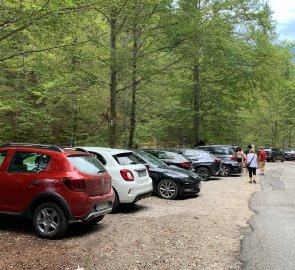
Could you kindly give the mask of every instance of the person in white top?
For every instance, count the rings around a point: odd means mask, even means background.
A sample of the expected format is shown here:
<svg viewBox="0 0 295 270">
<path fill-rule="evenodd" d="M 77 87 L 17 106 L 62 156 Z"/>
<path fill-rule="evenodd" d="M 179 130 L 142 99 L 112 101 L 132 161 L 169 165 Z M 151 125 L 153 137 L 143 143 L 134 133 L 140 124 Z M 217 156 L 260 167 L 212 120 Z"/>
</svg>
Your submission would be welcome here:
<svg viewBox="0 0 295 270">
<path fill-rule="evenodd" d="M 255 149 L 256 148 L 252 147 L 247 155 L 246 162 L 246 164 L 249 164 L 248 170 L 249 174 L 249 179 L 250 177 L 249 183 L 256 183 L 256 170 L 258 166 L 258 159 L 256 154 L 255 153 Z"/>
</svg>

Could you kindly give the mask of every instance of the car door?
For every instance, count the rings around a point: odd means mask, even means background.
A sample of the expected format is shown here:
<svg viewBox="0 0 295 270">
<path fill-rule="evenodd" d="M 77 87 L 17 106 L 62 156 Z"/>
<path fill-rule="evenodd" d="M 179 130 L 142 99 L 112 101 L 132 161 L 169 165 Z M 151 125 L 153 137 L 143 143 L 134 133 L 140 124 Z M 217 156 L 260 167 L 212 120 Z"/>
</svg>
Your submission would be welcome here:
<svg viewBox="0 0 295 270">
<path fill-rule="evenodd" d="M 0 151 L 0 187 L 1 185 L 0 192 L 0 211 L 2 212 L 6 210 L 6 205 L 4 199 L 6 192 L 5 182 L 6 170 L 9 159 L 8 151 Z"/>
<path fill-rule="evenodd" d="M 37 153 L 29 152 L 16 151 L 13 156 L 8 167 L 6 172 L 2 174 L 1 181 L 1 211 L 17 213 L 23 212 L 38 191 L 39 180 L 45 178 L 43 171 L 46 167 L 50 159 L 49 156 Z"/>
</svg>

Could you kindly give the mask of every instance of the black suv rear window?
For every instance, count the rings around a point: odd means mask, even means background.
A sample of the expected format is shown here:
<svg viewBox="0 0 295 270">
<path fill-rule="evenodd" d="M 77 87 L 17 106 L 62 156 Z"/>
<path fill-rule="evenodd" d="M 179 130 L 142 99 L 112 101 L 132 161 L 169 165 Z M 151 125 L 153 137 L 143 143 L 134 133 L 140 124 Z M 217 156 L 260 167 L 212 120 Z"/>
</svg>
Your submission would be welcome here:
<svg viewBox="0 0 295 270">
<path fill-rule="evenodd" d="M 93 174 L 100 173 L 105 171 L 105 169 L 101 163 L 100 163 L 96 157 L 88 156 L 69 156 L 68 158 L 73 166 L 79 171 L 85 173 L 89 174 Z"/>
</svg>

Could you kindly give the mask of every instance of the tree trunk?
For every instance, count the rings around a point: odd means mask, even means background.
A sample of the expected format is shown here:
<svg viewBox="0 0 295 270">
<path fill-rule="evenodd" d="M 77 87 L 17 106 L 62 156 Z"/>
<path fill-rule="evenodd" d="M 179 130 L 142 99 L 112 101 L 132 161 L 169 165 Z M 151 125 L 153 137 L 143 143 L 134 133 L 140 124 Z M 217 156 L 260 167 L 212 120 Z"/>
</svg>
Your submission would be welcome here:
<svg viewBox="0 0 295 270">
<path fill-rule="evenodd" d="M 137 67 L 138 47 L 138 41 L 137 43 L 138 37 L 136 29 L 136 26 L 134 26 L 133 31 L 133 42 L 132 63 L 132 94 L 131 105 L 130 120 L 130 124 L 129 137 L 128 146 L 129 148 L 133 148 L 134 144 L 134 136 L 136 128 L 136 96 L 138 84 L 137 83 Z"/>
<path fill-rule="evenodd" d="M 116 41 L 117 43 L 116 37 L 117 33 L 116 32 L 117 20 L 116 16 L 117 16 L 116 10 L 114 9 L 111 14 L 110 23 L 111 32 L 110 39 L 110 112 L 109 139 L 109 143 L 110 147 L 115 147 L 116 145 L 117 120 L 116 110 L 117 88 L 117 68 Z"/>
<path fill-rule="evenodd" d="M 195 64 L 193 68 L 193 75 L 194 87 L 193 91 L 194 101 L 194 106 L 193 133 L 193 142 L 196 147 L 200 139 L 200 104 L 201 90 L 200 81 L 199 64 Z"/>
</svg>

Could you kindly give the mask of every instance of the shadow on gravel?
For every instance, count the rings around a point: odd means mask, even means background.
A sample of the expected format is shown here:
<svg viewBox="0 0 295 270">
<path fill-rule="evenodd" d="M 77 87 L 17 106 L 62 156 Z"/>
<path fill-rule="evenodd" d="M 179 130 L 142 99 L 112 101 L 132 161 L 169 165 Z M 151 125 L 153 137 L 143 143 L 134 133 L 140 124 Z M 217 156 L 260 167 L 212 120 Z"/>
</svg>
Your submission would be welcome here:
<svg viewBox="0 0 295 270">
<path fill-rule="evenodd" d="M 63 237 L 63 239 L 69 238 L 73 238 L 78 237 L 90 235 L 93 233 L 95 233 L 104 230 L 107 226 L 105 223 L 105 219 L 107 219 L 107 215 L 102 221 L 93 226 L 90 226 L 86 224 L 88 223 L 81 222 L 73 223 L 69 225 L 68 229 Z"/>
<path fill-rule="evenodd" d="M 34 234 L 34 230 L 32 224 L 29 220 L 22 217 L 8 215 L 2 214 L 0 216 L 0 230 L 2 233 L 5 232 L 12 232 L 30 234 Z"/>
<path fill-rule="evenodd" d="M 119 206 L 116 212 L 111 215 L 122 214 L 122 213 L 124 214 L 135 213 L 141 211 L 146 210 L 148 207 L 144 205 L 138 204 L 134 203 L 136 204 L 123 204 L 119 205 Z"/>
<path fill-rule="evenodd" d="M 38 238 L 34 230 L 31 220 L 17 216 L 13 216 L 2 214 L 0 217 L 0 233 L 11 233 L 12 235 L 17 234 L 24 234 Z M 78 237 L 90 234 L 106 228 L 106 225 L 104 225 L 104 219 L 101 222 L 94 226 L 90 226 L 83 222 L 79 222 L 70 224 L 67 230 L 60 240 L 65 239 L 69 237 Z"/>
</svg>

